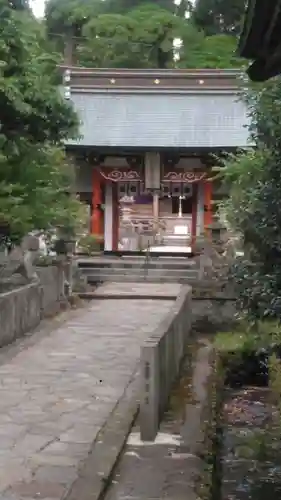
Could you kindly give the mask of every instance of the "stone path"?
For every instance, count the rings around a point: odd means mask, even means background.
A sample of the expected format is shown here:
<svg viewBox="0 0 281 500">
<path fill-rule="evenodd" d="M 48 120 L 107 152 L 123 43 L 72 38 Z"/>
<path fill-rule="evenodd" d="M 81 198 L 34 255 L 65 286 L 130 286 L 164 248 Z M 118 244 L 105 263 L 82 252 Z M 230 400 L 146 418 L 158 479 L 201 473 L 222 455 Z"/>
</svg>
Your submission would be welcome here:
<svg viewBox="0 0 281 500">
<path fill-rule="evenodd" d="M 48 335 L 39 336 L 32 344 L 23 342 L 23 348 L 8 356 L 0 368 L 0 500 L 24 500 L 38 499 L 58 500 L 64 497 L 77 477 L 79 464 L 87 457 L 93 442 L 122 396 L 136 369 L 139 357 L 140 345 L 168 312 L 172 303 L 164 300 L 95 300 L 88 309 L 81 312 Z M 152 294 L 154 285 L 146 285 Z"/>
</svg>

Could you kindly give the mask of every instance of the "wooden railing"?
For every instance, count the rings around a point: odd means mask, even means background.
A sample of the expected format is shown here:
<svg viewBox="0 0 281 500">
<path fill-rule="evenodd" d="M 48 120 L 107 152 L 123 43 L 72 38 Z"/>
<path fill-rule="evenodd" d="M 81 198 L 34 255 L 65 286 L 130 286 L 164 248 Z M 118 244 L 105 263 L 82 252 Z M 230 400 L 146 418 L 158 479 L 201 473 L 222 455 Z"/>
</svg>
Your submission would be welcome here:
<svg viewBox="0 0 281 500">
<path fill-rule="evenodd" d="M 128 221 L 120 220 L 120 239 L 123 243 L 124 247 L 129 247 L 123 249 L 139 250 L 143 250 L 150 246 L 161 244 L 162 239 L 166 229 L 165 225 L 165 221 L 156 221 L 153 217 L 137 216 L 132 215 Z"/>
<path fill-rule="evenodd" d="M 183 235 L 177 235 L 175 231 L 175 226 L 188 226 L 187 236 L 186 234 L 187 239 L 191 238 L 191 216 L 184 216 L 180 218 L 176 216 L 171 216 L 159 217 L 158 219 L 148 216 L 131 214 L 129 220 L 120 220 L 120 240 L 123 241 L 124 247 L 129 250 L 143 250 L 150 246 L 162 244 L 166 236 L 185 236 Z"/>
</svg>

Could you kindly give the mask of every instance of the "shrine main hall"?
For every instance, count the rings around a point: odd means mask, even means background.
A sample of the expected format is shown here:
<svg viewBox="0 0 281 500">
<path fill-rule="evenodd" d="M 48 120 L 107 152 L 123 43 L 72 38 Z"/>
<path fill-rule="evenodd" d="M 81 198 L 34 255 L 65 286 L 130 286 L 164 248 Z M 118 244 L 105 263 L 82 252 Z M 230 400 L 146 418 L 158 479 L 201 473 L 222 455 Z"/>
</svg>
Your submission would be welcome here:
<svg viewBox="0 0 281 500">
<path fill-rule="evenodd" d="M 75 190 L 81 199 L 89 208 L 89 232 L 103 239 L 105 252 L 144 250 L 147 245 L 191 248 L 198 236 L 205 234 L 212 223 L 214 211 L 220 196 L 220 185 L 214 177 L 213 169 L 220 154 L 249 147 L 247 108 L 239 96 L 240 74 L 233 70 L 144 70 L 86 69 L 78 67 L 62 67 L 64 95 L 72 104 L 80 119 L 80 135 L 78 140 L 66 143 L 66 150 L 75 166 Z"/>
</svg>

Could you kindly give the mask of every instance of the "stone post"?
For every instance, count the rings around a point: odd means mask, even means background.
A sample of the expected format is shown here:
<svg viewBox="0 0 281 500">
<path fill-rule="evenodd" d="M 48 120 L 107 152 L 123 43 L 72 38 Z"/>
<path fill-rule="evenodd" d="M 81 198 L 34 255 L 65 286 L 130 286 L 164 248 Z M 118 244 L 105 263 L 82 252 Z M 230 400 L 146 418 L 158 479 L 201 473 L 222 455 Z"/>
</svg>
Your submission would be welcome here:
<svg viewBox="0 0 281 500">
<path fill-rule="evenodd" d="M 153 195 L 153 210 L 154 234 L 155 232 L 154 236 L 155 240 L 157 240 L 157 236 L 159 232 L 159 196 L 158 192 L 154 192 Z"/>
</svg>

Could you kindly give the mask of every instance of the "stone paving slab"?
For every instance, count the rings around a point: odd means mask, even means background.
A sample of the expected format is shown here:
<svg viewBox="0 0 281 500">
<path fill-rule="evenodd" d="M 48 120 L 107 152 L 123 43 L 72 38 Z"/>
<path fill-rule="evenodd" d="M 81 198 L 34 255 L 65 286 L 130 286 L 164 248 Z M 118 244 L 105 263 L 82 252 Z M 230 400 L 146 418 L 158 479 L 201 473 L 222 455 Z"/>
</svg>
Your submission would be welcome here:
<svg viewBox="0 0 281 500">
<path fill-rule="evenodd" d="M 109 282 L 102 285 L 98 287 L 94 293 L 94 295 L 103 296 L 118 295 L 121 297 L 135 297 L 133 296 L 142 297 L 153 297 L 158 298 L 169 296 L 176 298 L 179 294 L 181 289 L 181 284 L 175 284 L 161 283 L 157 284 L 153 283 L 129 283 Z"/>
<path fill-rule="evenodd" d="M 138 365 L 140 346 L 148 335 L 154 330 L 173 304 L 169 301 L 131 300 L 118 300 L 94 301 L 91 306 L 47 335 L 38 338 L 37 342 L 27 342 L 26 348 L 16 350 L 15 356 L 7 356 L 7 361 L 0 364 L 0 500 L 28 500 L 37 499 L 60 500 L 66 497 L 77 477 L 79 471 L 90 451 L 94 453 L 93 443 L 113 412 L 133 377 Z"/>
</svg>

